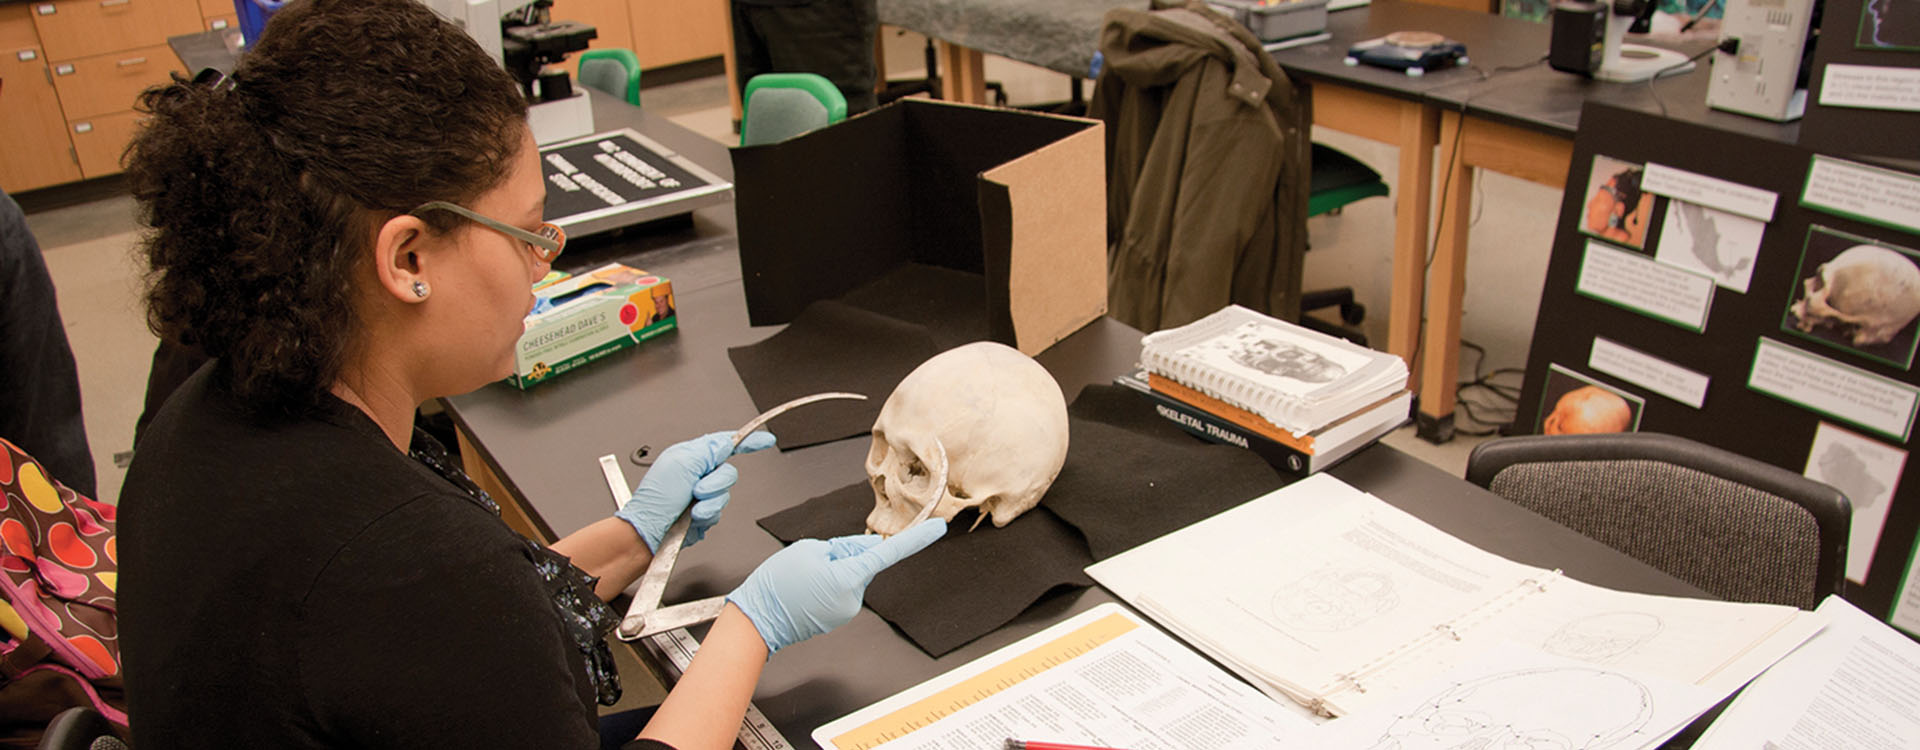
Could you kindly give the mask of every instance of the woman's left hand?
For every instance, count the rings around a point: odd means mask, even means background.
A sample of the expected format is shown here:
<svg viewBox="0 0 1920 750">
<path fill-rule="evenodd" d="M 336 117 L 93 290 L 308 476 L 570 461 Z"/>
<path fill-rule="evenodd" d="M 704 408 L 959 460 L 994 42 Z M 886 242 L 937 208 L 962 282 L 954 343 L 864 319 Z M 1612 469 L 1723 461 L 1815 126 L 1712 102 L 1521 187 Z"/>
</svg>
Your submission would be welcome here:
<svg viewBox="0 0 1920 750">
<path fill-rule="evenodd" d="M 775 437 L 767 431 L 756 431 L 743 440 L 737 449 L 732 447 L 732 432 L 717 432 L 673 445 L 659 455 L 630 498 L 614 515 L 632 524 L 650 551 L 656 551 L 668 528 L 691 503 L 692 523 L 683 546 L 690 546 L 703 538 L 705 531 L 716 523 L 730 497 L 729 490 L 738 478 L 737 470 L 726 462 L 730 456 L 766 449 L 775 445 Z"/>
</svg>

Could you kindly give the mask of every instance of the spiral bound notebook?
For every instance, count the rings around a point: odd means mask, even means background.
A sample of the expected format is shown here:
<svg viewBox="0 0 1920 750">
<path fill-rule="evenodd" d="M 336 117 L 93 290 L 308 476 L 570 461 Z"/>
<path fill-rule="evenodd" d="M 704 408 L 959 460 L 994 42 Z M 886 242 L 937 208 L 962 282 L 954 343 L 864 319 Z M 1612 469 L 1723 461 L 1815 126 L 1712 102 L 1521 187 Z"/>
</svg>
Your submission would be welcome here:
<svg viewBox="0 0 1920 750">
<path fill-rule="evenodd" d="M 1409 373 L 1404 361 L 1395 355 L 1374 351 L 1234 304 L 1185 326 L 1149 334 L 1142 338 L 1141 364 L 1147 371 L 1173 380 L 1232 405 L 1257 414 L 1281 428 L 1303 435 L 1405 389 Z"/>
<path fill-rule="evenodd" d="M 1328 475 L 1318 474 L 1087 568 L 1091 577 L 1276 700 L 1291 700 L 1330 717 L 1361 711 L 1404 689 L 1427 682 L 1495 643 L 1514 641 L 1552 654 L 1729 692 L 1790 651 L 1819 627 L 1796 608 L 1643 595 L 1604 589 L 1480 550 Z"/>
</svg>

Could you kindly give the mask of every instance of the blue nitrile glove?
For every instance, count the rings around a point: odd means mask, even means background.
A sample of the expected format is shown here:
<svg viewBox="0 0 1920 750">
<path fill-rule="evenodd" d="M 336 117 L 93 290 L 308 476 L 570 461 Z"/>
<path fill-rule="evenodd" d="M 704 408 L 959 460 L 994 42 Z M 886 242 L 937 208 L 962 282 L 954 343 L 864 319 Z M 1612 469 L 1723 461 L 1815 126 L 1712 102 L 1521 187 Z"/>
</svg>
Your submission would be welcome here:
<svg viewBox="0 0 1920 750">
<path fill-rule="evenodd" d="M 769 655 L 789 645 L 826 632 L 851 620 L 860 608 L 865 590 L 879 572 L 924 548 L 945 535 L 947 522 L 935 517 L 891 537 L 870 534 L 839 537 L 831 540 L 802 539 L 772 555 L 726 598 L 748 617 L 768 648 Z"/>
<path fill-rule="evenodd" d="M 683 546 L 690 546 L 704 537 L 705 531 L 716 523 L 730 497 L 729 490 L 738 478 L 737 470 L 725 462 L 731 455 L 748 453 L 772 447 L 776 438 L 767 431 L 757 431 L 750 434 L 735 451 L 731 449 L 732 432 L 716 432 L 670 446 L 658 456 L 630 498 L 614 515 L 633 524 L 650 551 L 656 551 L 669 526 L 692 502 L 692 523 Z"/>
</svg>

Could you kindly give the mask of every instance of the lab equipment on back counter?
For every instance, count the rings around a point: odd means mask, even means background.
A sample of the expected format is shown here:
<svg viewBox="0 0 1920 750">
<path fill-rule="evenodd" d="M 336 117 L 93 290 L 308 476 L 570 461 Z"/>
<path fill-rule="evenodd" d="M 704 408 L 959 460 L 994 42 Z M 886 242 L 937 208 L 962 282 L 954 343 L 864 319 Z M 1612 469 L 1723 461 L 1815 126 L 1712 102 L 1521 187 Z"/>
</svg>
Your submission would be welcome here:
<svg viewBox="0 0 1920 750">
<path fill-rule="evenodd" d="M 1804 114 L 1812 49 L 1819 31 L 1820 0 L 1727 0 L 1720 33 L 1720 47 L 1712 53 L 1712 75 L 1705 100 L 1710 107 L 1781 122 L 1799 119 Z"/>
<path fill-rule="evenodd" d="M 465 30 L 489 55 L 500 62 L 521 86 L 530 103 L 529 120 L 537 143 L 546 144 L 593 133 L 593 119 L 589 95 L 574 88 L 564 63 L 567 55 L 584 50 L 597 35 L 595 27 L 571 21 L 551 20 L 552 0 L 533 0 L 526 2 L 491 0 L 420 0 L 442 16 Z"/>
</svg>

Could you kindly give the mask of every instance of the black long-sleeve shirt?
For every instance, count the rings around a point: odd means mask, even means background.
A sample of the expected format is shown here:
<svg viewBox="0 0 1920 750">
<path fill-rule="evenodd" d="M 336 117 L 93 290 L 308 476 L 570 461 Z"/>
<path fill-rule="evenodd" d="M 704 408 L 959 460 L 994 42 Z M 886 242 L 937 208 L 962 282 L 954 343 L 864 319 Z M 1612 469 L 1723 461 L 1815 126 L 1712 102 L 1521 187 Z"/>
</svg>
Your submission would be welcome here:
<svg viewBox="0 0 1920 750">
<path fill-rule="evenodd" d="M 336 398 L 312 418 L 263 422 L 235 407 L 210 365 L 183 384 L 144 435 L 123 491 L 120 520 L 120 630 L 130 719 L 136 747 L 384 747 L 591 748 L 600 746 L 593 688 L 522 542 L 500 520 L 429 469 L 398 450 L 366 415 Z"/>
</svg>

